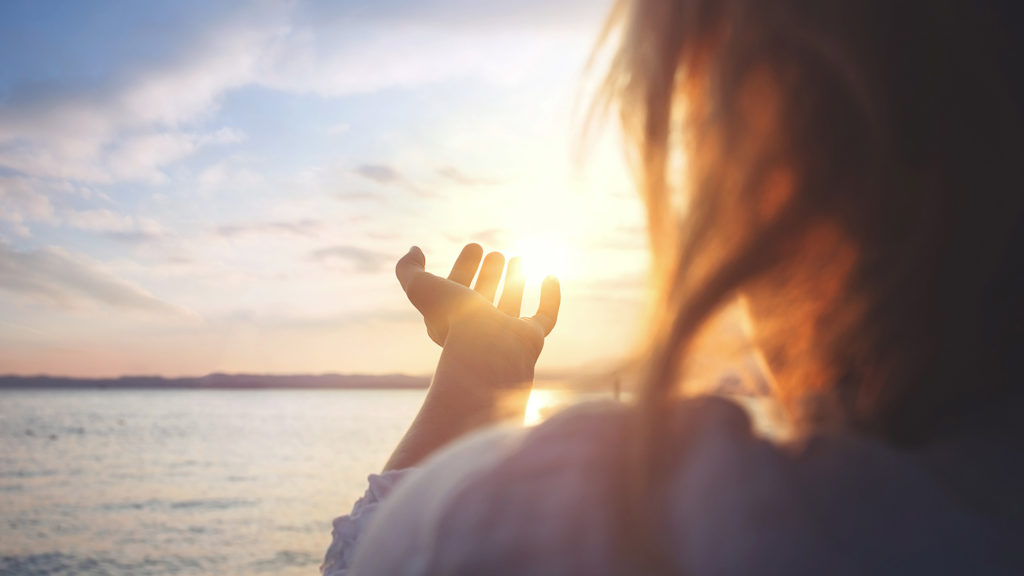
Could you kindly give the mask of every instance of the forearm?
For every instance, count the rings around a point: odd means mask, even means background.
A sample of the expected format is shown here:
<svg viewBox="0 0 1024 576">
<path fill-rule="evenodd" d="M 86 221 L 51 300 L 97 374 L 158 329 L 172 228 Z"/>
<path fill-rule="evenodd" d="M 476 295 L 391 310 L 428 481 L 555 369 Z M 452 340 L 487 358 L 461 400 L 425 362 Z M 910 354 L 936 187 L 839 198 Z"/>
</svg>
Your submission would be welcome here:
<svg viewBox="0 0 1024 576">
<path fill-rule="evenodd" d="M 474 326 L 472 330 L 453 330 L 443 350 L 431 384 L 419 413 L 385 466 L 384 471 L 415 466 L 435 451 L 471 431 L 504 420 L 522 421 L 533 380 L 536 356 L 495 353 L 494 350 L 504 348 L 503 341 L 513 335 L 493 332 L 486 326 Z"/>
</svg>

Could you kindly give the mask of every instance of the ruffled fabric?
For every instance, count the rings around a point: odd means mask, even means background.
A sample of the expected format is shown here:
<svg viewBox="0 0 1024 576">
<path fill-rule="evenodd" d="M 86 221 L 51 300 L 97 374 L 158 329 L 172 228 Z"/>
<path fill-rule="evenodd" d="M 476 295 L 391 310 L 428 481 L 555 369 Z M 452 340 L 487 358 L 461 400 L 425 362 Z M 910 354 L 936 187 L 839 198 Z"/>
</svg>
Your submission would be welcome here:
<svg viewBox="0 0 1024 576">
<path fill-rule="evenodd" d="M 387 471 L 381 474 L 372 474 L 368 476 L 368 487 L 364 495 L 354 505 L 350 514 L 338 517 L 333 521 L 332 540 L 319 571 L 325 576 L 346 576 L 349 572 L 354 550 L 361 534 L 365 531 L 379 507 L 398 482 L 414 469 L 407 469 Z"/>
</svg>

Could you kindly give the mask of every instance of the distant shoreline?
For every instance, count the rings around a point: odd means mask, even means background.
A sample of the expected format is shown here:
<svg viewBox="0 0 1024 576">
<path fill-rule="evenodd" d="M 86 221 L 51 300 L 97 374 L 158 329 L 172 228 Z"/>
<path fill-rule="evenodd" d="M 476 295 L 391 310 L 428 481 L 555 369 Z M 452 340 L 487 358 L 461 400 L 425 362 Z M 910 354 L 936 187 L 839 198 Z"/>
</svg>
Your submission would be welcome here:
<svg viewBox="0 0 1024 576">
<path fill-rule="evenodd" d="M 158 376 L 125 376 L 114 378 L 81 378 L 45 376 L 18 376 L 10 375 L 0 376 L 0 389 L 264 389 L 424 389 L 429 386 L 430 376 L 412 376 L 401 374 L 375 375 L 349 374 L 297 375 L 225 374 L 219 373 L 196 377 L 169 378 Z"/>
<path fill-rule="evenodd" d="M 316 390 L 320 389 L 413 390 L 429 388 L 431 375 L 385 374 L 245 374 L 214 373 L 202 376 L 171 377 L 147 375 L 129 375 L 107 378 L 92 378 L 46 375 L 0 375 L 0 390 L 14 390 L 135 389 L 242 390 L 277 389 Z M 570 389 L 580 391 L 605 391 L 611 389 L 613 380 L 607 375 L 589 376 L 573 370 L 558 369 L 543 371 L 535 375 L 535 386 L 551 389 Z"/>
</svg>

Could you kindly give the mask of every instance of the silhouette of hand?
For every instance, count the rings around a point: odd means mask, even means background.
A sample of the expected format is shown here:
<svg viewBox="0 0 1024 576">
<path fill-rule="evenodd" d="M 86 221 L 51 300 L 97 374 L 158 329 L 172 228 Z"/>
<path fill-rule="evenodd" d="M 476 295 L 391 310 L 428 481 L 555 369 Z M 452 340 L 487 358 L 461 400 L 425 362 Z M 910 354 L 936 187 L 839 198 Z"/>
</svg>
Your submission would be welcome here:
<svg viewBox="0 0 1024 576">
<path fill-rule="evenodd" d="M 509 263 L 501 297 L 496 307 L 494 301 L 505 264 L 505 257 L 495 251 L 483 258 L 483 250 L 478 244 L 467 244 L 457 259 L 447 279 L 425 272 L 425 257 L 419 248 L 413 247 L 396 265 L 396 275 L 410 301 L 423 315 L 429 336 L 443 348 L 423 405 L 384 469 L 395 470 L 417 465 L 434 451 L 471 430 L 503 420 L 522 420 L 533 383 L 535 365 L 547 336 L 556 323 L 560 302 L 560 286 L 554 277 L 543 280 L 538 312 L 530 317 L 520 317 L 524 282 L 519 259 L 513 258 Z M 475 275 L 476 284 L 470 287 Z"/>
<path fill-rule="evenodd" d="M 525 280 L 522 274 L 520 258 L 512 258 L 509 262 L 501 297 L 496 307 L 493 303 L 505 264 L 505 257 L 500 252 L 492 252 L 483 257 L 483 248 L 477 244 L 468 244 L 463 248 L 447 279 L 425 272 L 425 255 L 415 246 L 396 264 L 396 275 L 409 300 L 423 315 L 428 334 L 433 341 L 446 348 L 451 345 L 450 334 L 456 331 L 484 337 L 479 346 L 523 346 L 523 352 L 535 362 L 543 346 L 544 338 L 555 327 L 560 304 L 560 286 L 556 278 L 549 276 L 543 281 L 538 311 L 531 317 L 520 317 Z M 481 350 L 476 352 L 501 353 L 501 350 Z M 469 287 L 475 275 L 477 279 L 474 287 Z"/>
</svg>

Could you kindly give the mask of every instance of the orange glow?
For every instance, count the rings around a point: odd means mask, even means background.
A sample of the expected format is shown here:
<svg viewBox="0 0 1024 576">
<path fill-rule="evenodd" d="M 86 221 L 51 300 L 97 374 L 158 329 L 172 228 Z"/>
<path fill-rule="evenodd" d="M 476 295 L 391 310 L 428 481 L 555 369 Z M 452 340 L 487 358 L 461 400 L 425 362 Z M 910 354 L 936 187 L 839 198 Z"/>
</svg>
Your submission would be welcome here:
<svg viewBox="0 0 1024 576">
<path fill-rule="evenodd" d="M 538 424 L 551 415 L 551 413 L 562 407 L 570 400 L 570 396 L 564 391 L 549 389 L 534 388 L 530 394 L 525 413 L 523 424 L 528 426 Z"/>
<path fill-rule="evenodd" d="M 520 256 L 523 261 L 523 272 L 528 284 L 537 284 L 546 276 L 551 275 L 564 279 L 573 275 L 575 271 L 574 262 L 578 260 L 579 249 L 571 243 L 570 239 L 565 236 L 552 233 L 544 233 L 525 236 L 513 243 L 512 247 L 509 251 L 509 256 Z"/>
</svg>

